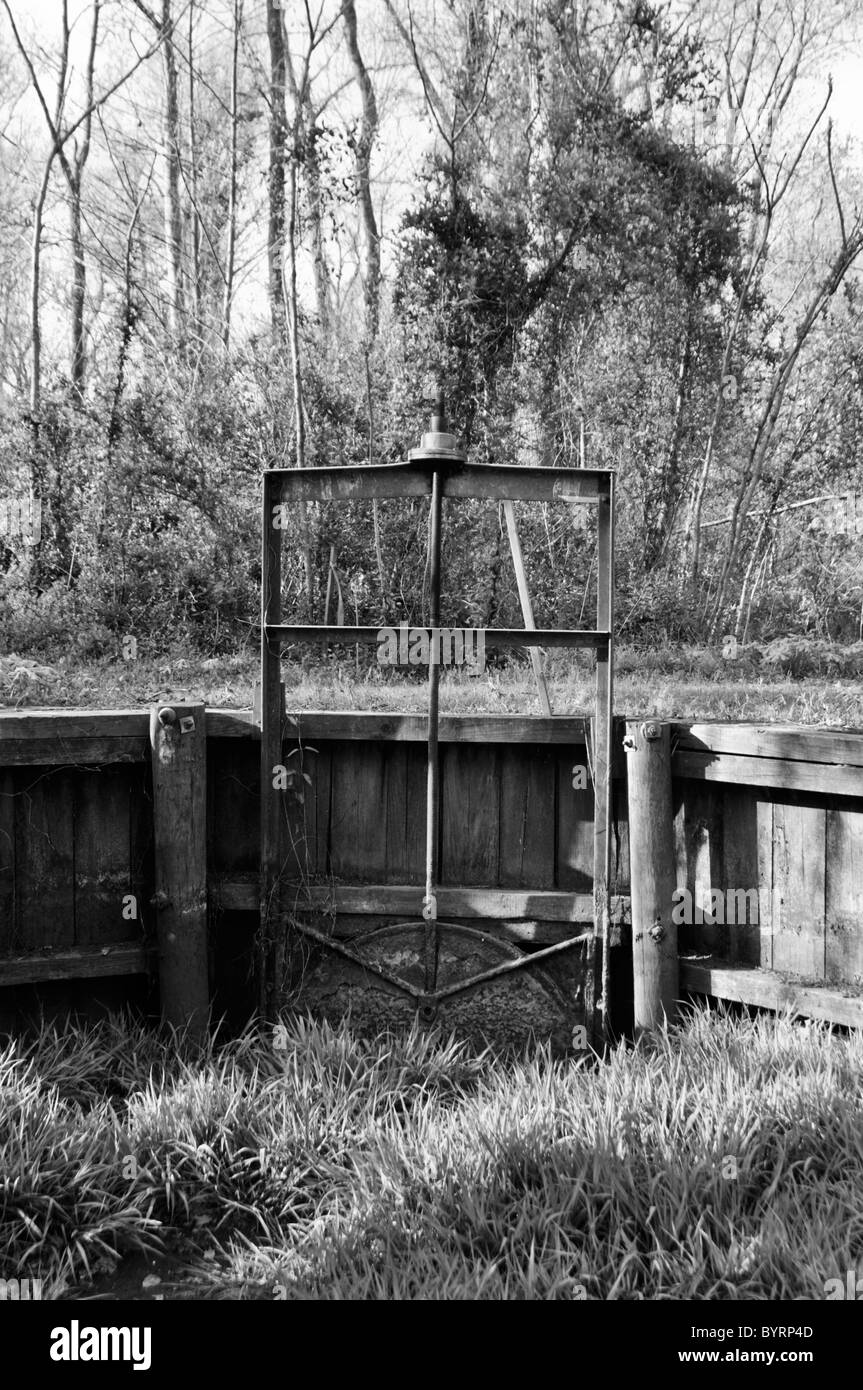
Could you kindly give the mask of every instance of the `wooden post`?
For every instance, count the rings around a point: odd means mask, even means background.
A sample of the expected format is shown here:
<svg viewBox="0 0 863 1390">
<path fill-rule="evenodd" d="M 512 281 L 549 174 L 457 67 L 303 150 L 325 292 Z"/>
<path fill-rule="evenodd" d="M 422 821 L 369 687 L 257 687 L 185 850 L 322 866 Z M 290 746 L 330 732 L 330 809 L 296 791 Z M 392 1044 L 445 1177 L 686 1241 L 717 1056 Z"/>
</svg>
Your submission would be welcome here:
<svg viewBox="0 0 863 1390">
<path fill-rule="evenodd" d="M 672 898 L 676 886 L 671 778 L 670 726 L 656 721 L 626 721 L 626 737 L 631 873 L 631 897 L 634 985 L 634 1023 L 636 1036 L 675 1019 L 679 994 L 679 974 L 676 924 L 672 922 Z"/>
<path fill-rule="evenodd" d="M 163 1020 L 176 1027 L 187 1027 L 190 1035 L 199 1039 L 205 1035 L 209 1013 L 207 916 L 206 773 L 206 717 L 204 704 L 177 706 L 150 706 L 150 733 L 154 810 L 155 873 L 161 1009 Z"/>
</svg>

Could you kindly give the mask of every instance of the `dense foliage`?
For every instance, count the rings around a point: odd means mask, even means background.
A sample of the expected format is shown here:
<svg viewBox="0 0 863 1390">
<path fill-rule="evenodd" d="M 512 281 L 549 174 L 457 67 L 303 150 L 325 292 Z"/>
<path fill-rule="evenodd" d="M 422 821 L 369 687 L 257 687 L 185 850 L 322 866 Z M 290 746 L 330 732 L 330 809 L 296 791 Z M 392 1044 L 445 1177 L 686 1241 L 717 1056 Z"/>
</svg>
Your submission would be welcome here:
<svg viewBox="0 0 863 1390">
<path fill-rule="evenodd" d="M 259 580 L 258 479 L 261 467 L 397 461 L 418 441 L 438 379 L 472 455 L 484 461 L 609 466 L 619 469 L 618 615 L 629 642 L 818 638 L 845 643 L 863 635 L 863 592 L 856 527 L 842 524 L 856 480 L 863 386 L 855 262 L 863 234 L 852 196 L 853 143 L 828 127 L 820 96 L 831 56 L 855 30 L 839 0 L 798 0 L 769 12 L 716 0 L 681 17 L 673 3 L 433 0 L 414 8 L 382 0 L 378 28 L 351 3 L 326 3 L 317 21 L 273 0 L 184 10 L 80 0 L 75 23 L 94 38 L 91 67 L 76 59 L 75 38 L 4 4 L 0 66 L 9 79 L 0 165 L 19 198 L 4 209 L 0 503 L 0 650 L 39 655 L 73 647 L 83 656 L 114 653 L 126 637 L 187 642 L 209 653 L 237 649 L 256 620 Z M 416 503 L 311 507 L 291 518 L 286 538 L 286 602 L 301 618 L 339 622 L 420 621 L 425 614 L 426 511 Z M 447 510 L 445 620 L 516 626 L 521 617 L 503 517 L 478 503 Z M 593 599 L 592 520 L 562 506 L 518 509 L 537 623 L 576 626 Z M 41 539 L 28 546 L 6 503 L 41 500 Z M 144 120 L 163 124 L 167 154 L 155 158 Z"/>
</svg>

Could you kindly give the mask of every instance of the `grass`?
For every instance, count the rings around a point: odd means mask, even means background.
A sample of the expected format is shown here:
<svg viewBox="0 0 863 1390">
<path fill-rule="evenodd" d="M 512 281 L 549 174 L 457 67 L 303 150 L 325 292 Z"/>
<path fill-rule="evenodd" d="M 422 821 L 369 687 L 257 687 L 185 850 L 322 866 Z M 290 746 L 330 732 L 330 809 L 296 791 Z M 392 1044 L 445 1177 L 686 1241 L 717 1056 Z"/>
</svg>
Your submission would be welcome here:
<svg viewBox="0 0 863 1390">
<path fill-rule="evenodd" d="M 681 1026 L 633 1049 L 621 1046 L 604 1061 L 553 1060 L 542 1049 L 509 1063 L 421 1033 L 361 1041 L 348 1029 L 289 1019 L 284 1049 L 258 1030 L 199 1052 L 119 1019 L 92 1027 L 43 1028 L 38 1036 L 8 1044 L 0 1056 L 0 1276 L 43 1278 L 43 1298 L 79 1292 L 110 1296 L 131 1256 L 145 1249 L 172 1251 L 184 1270 L 167 1296 L 225 1299 L 447 1299 L 756 1300 L 823 1299 L 825 1280 L 863 1269 L 863 1039 L 781 1017 L 741 1018 L 697 1008 Z"/>
<path fill-rule="evenodd" d="M 615 710 L 620 715 L 685 719 L 770 721 L 863 730 L 863 681 L 814 675 L 795 680 L 776 672 L 734 669 L 706 649 L 658 649 L 647 652 L 622 646 L 616 653 Z M 0 658 L 0 709 L 55 707 L 78 708 L 135 708 L 159 701 L 203 701 L 215 707 L 249 708 L 258 671 L 258 655 L 248 648 L 242 653 L 221 657 L 193 657 L 181 652 L 131 661 L 101 659 L 89 663 L 62 658 L 50 666 L 10 656 Z M 376 668 L 357 671 L 354 660 L 334 660 L 326 666 L 286 661 L 284 669 L 289 710 L 366 710 L 386 712 L 425 712 L 428 699 L 424 682 Z M 440 710 L 445 713 L 537 714 L 539 709 L 535 685 L 526 660 L 473 677 L 456 671 L 443 673 Z M 593 708 L 593 682 L 587 659 L 551 655 L 546 662 L 552 711 L 579 715 Z"/>
</svg>

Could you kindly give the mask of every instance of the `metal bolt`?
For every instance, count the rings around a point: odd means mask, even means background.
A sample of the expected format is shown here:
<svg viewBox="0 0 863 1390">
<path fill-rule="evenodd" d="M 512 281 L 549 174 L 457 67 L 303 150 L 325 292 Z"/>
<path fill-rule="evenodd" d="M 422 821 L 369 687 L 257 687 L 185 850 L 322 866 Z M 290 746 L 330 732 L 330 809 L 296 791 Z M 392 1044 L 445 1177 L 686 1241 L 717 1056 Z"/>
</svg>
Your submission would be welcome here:
<svg viewBox="0 0 863 1390">
<path fill-rule="evenodd" d="M 623 740 L 623 747 L 628 750 L 635 749 L 636 745 L 636 741 L 632 735 L 626 735 Z"/>
<path fill-rule="evenodd" d="M 661 943 L 665 937 L 666 933 L 665 929 L 660 920 L 657 920 L 650 929 L 648 933 L 652 940 L 657 944 Z"/>
<path fill-rule="evenodd" d="M 645 723 L 642 727 L 642 732 L 645 738 L 649 741 L 653 741 L 659 739 L 661 735 L 661 728 L 658 724 L 652 723 Z"/>
<path fill-rule="evenodd" d="M 163 728 L 173 725 L 177 719 L 176 712 L 170 707 L 164 707 L 158 711 L 158 721 Z"/>
</svg>

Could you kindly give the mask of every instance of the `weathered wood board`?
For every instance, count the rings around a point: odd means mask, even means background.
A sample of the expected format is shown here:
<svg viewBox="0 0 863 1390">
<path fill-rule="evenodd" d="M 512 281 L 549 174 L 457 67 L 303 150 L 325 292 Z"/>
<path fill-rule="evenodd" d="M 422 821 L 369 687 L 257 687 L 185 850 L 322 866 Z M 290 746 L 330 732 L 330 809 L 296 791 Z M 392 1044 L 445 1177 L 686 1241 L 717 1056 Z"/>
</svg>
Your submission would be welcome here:
<svg viewBox="0 0 863 1390">
<path fill-rule="evenodd" d="M 851 802 L 826 811 L 826 868 L 825 903 L 826 925 L 825 969 L 827 981 L 863 984 L 863 802 Z"/>
<path fill-rule="evenodd" d="M 680 927 L 680 946 L 737 967 L 757 967 L 836 986 L 863 982 L 863 734 L 782 727 L 695 724 L 676 726 L 681 739 L 674 758 L 675 838 L 678 880 L 706 910 L 711 889 L 738 896 L 742 919 Z M 108 947 L 112 972 L 137 961 L 155 921 L 152 810 L 145 713 L 51 711 L 0 714 L 0 958 L 15 960 L 15 980 L 26 980 L 28 952 L 46 980 L 55 954 L 60 979 L 71 979 L 77 960 L 88 973 Z M 572 916 L 563 895 L 579 895 L 576 918 L 589 921 L 592 881 L 592 787 L 573 787 L 573 768 L 586 764 L 583 719 L 446 715 L 442 721 L 441 906 L 456 920 L 477 920 L 513 942 L 538 945 L 561 939 Z M 340 931 L 418 913 L 425 870 L 425 718 L 415 715 L 319 713 L 301 716 L 302 767 L 295 727 L 288 723 L 283 751 L 285 766 L 303 773 L 283 799 L 295 848 L 286 869 L 299 905 L 309 883 L 316 893 L 337 890 Z M 208 857 L 212 901 L 229 913 L 255 911 L 259 836 L 259 733 L 245 710 L 208 713 Z M 611 892 L 626 896 L 630 888 L 626 787 L 615 778 Z M 138 917 L 123 917 L 123 898 L 135 896 Z M 752 894 L 758 895 L 758 922 L 753 922 Z M 714 984 L 725 979 L 718 967 L 709 972 Z"/>
<path fill-rule="evenodd" d="M 773 969 L 818 979 L 825 979 L 825 875 L 826 811 L 804 793 L 784 793 L 781 801 L 773 801 Z"/>
<path fill-rule="evenodd" d="M 75 790 L 74 867 L 75 945 L 82 946 L 130 940 L 138 934 L 138 902 L 132 901 L 130 784 L 122 768 L 110 767 L 94 773 L 77 773 Z"/>
<path fill-rule="evenodd" d="M 25 776 L 19 779 L 16 800 L 15 848 L 16 898 L 16 938 L 20 951 L 36 950 L 49 946 L 54 949 L 73 947 L 75 940 L 73 775 L 70 771 L 27 768 Z"/>
</svg>

